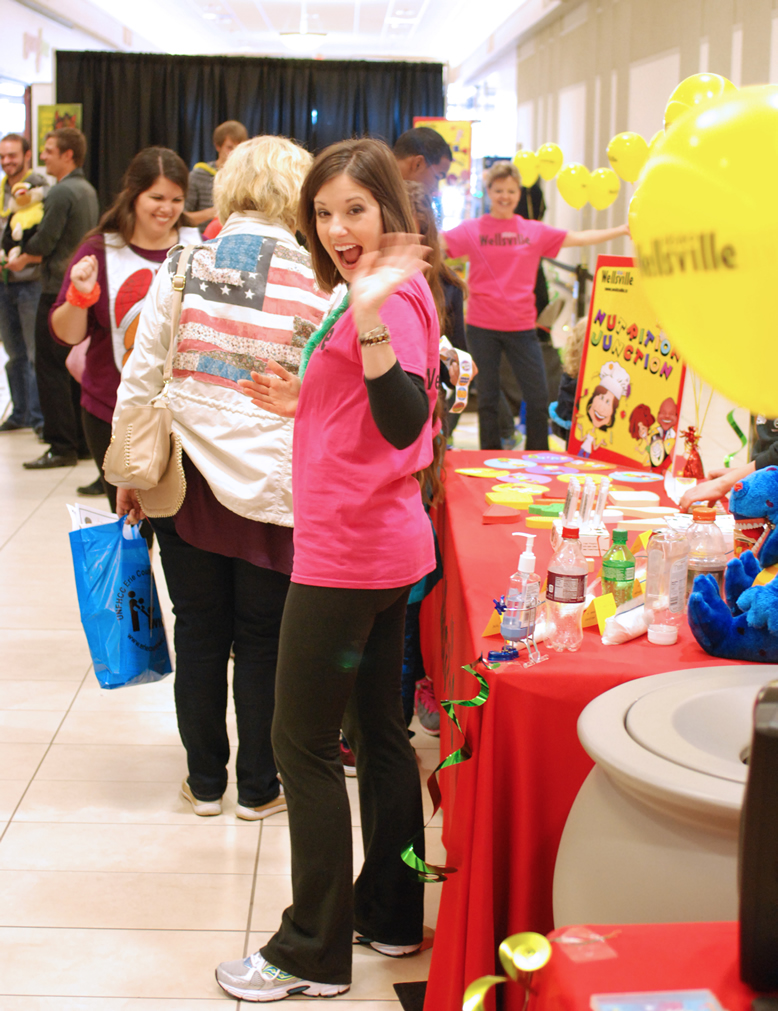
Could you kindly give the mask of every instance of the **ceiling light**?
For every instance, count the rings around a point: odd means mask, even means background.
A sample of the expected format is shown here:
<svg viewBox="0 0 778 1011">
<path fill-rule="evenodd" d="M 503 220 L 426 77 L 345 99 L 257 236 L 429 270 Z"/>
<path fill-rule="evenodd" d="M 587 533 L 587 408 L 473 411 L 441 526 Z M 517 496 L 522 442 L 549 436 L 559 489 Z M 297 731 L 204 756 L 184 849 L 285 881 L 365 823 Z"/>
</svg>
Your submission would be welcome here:
<svg viewBox="0 0 778 1011">
<path fill-rule="evenodd" d="M 319 48 L 326 38 L 326 33 L 317 33 L 307 32 L 291 33 L 287 32 L 285 33 L 280 33 L 280 39 L 284 46 L 292 52 L 300 54 L 313 52 Z"/>
<path fill-rule="evenodd" d="M 308 31 L 307 2 L 303 0 L 301 7 L 300 27 L 298 32 L 283 32 L 279 33 L 280 40 L 285 47 L 296 54 L 306 54 L 314 52 L 321 46 L 326 38 L 326 33 Z"/>
</svg>

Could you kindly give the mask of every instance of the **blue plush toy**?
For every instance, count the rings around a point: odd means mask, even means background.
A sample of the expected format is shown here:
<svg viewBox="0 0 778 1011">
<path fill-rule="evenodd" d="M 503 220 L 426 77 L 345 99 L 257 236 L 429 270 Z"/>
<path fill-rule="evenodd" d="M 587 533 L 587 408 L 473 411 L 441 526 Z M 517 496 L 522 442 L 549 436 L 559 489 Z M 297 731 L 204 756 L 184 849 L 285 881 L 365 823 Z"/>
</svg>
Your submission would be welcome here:
<svg viewBox="0 0 778 1011">
<path fill-rule="evenodd" d="M 771 466 L 755 472 L 734 486 L 730 499 L 730 508 L 736 520 L 764 520 L 764 532 L 752 551 L 747 551 L 728 563 L 725 578 L 726 605 L 721 598 L 716 580 L 710 575 L 697 576 L 688 603 L 689 625 L 698 643 L 711 655 L 723 658 L 772 663 L 778 662 L 778 578 L 760 586 L 753 583 L 761 571 L 778 563 L 778 467 Z"/>
</svg>

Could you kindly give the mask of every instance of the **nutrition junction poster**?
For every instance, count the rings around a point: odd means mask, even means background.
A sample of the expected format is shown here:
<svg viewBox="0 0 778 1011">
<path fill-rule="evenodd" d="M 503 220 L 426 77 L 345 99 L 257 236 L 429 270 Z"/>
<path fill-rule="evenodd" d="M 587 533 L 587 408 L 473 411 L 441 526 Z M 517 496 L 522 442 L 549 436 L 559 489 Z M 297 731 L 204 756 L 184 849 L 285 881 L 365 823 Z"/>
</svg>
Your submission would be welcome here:
<svg viewBox="0 0 778 1011">
<path fill-rule="evenodd" d="M 676 347 L 664 332 L 641 289 L 639 271 L 630 257 L 599 256 L 597 262 L 587 327 L 576 391 L 576 400 L 568 446 L 571 454 L 662 471 L 669 466 L 678 432 L 678 422 L 685 375 L 685 368 Z"/>
</svg>

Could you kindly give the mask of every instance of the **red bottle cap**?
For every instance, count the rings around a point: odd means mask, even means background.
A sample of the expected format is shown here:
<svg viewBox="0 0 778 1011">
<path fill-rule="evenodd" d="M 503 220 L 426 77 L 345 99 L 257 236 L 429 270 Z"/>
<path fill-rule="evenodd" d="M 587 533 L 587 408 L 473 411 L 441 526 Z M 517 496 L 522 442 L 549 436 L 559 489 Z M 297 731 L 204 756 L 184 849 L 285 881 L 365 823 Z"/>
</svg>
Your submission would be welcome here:
<svg viewBox="0 0 778 1011">
<path fill-rule="evenodd" d="M 563 539 L 579 539 L 579 530 L 578 526 L 568 526 L 563 527 L 562 534 Z"/>
</svg>

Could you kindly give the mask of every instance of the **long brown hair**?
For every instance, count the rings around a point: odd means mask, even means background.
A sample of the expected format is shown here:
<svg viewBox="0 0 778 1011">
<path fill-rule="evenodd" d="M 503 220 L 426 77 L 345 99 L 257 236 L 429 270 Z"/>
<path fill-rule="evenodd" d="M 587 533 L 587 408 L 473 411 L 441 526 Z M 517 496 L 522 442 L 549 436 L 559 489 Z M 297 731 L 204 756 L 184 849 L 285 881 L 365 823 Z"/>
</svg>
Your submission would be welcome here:
<svg viewBox="0 0 778 1011">
<path fill-rule="evenodd" d="M 333 178 L 345 174 L 369 191 L 380 207 L 384 232 L 414 233 L 415 229 L 410 203 L 401 174 L 390 148 L 383 142 L 367 138 L 343 141 L 328 147 L 317 156 L 302 186 L 298 214 L 298 228 L 306 237 L 317 282 L 324 291 L 331 292 L 342 280 L 340 273 L 318 237 L 316 226 L 315 198 L 323 186 Z"/>
<path fill-rule="evenodd" d="M 406 181 L 405 185 L 408 193 L 417 226 L 423 242 L 431 251 L 428 260 L 432 267 L 424 274 L 433 295 L 438 317 L 440 333 L 444 334 L 450 324 L 442 282 L 442 278 L 451 279 L 447 276 L 451 274 L 457 287 L 464 288 L 465 284 L 444 263 L 431 203 L 423 186 L 415 181 Z M 417 475 L 425 504 L 438 505 L 445 495 L 443 463 L 446 449 L 446 438 L 443 423 L 445 404 L 441 388 L 438 394 L 433 415 L 433 427 L 437 422 L 441 427 L 433 442 L 433 462 Z"/>
<path fill-rule="evenodd" d="M 149 147 L 141 151 L 133 158 L 122 179 L 122 189 L 111 206 L 103 215 L 95 229 L 86 234 L 85 239 L 108 232 L 119 234 L 126 244 L 130 243 L 136 225 L 135 202 L 140 195 L 151 188 L 159 177 L 163 177 L 181 188 L 185 198 L 187 193 L 189 173 L 186 164 L 176 152 L 163 147 Z M 178 227 L 191 225 L 183 211 L 176 223 Z"/>
</svg>

